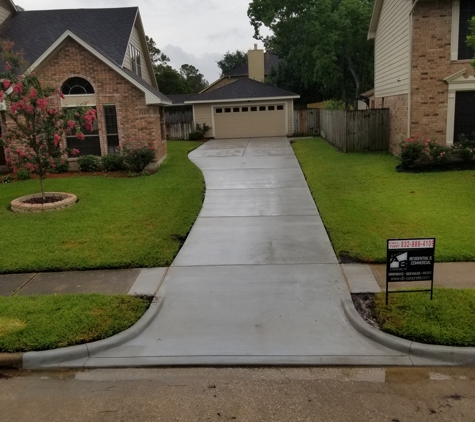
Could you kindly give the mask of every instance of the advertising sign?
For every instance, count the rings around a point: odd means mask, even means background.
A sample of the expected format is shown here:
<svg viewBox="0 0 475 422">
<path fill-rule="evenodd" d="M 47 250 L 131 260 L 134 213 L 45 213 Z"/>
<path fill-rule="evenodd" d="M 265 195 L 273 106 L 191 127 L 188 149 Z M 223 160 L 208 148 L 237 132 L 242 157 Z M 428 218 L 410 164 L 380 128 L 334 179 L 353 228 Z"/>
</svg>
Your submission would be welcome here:
<svg viewBox="0 0 475 422">
<path fill-rule="evenodd" d="M 388 285 L 392 282 L 406 282 L 431 281 L 431 298 L 432 300 L 434 268 L 435 238 L 418 238 L 414 239 L 387 239 L 387 260 L 386 283 L 386 304 L 388 296 Z M 419 291 L 430 291 L 428 290 L 416 290 Z"/>
</svg>

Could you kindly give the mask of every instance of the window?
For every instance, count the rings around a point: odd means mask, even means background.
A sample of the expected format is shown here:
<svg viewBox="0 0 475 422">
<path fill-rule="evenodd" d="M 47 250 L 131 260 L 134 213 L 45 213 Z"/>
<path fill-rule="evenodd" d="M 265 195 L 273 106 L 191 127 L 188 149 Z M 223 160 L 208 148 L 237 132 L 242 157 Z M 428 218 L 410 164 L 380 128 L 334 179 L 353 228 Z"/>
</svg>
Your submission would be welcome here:
<svg viewBox="0 0 475 422">
<path fill-rule="evenodd" d="M 224 109 L 225 113 L 230 113 L 231 112 L 231 108 L 226 108 Z"/>
<path fill-rule="evenodd" d="M 216 111 L 216 113 L 222 113 L 223 109 L 222 111 L 222 108 L 217 108 Z"/>
<path fill-rule="evenodd" d="M 251 112 L 253 112 L 257 111 L 257 107 L 251 107 Z"/>
<path fill-rule="evenodd" d="M 240 112 L 240 108 L 239 107 L 235 107 L 234 109 L 233 107 L 233 112 Z"/>
<path fill-rule="evenodd" d="M 274 111 L 275 110 L 275 106 L 268 106 L 268 110 L 270 111 Z"/>
<path fill-rule="evenodd" d="M 65 95 L 77 95 L 90 94 L 94 94 L 94 90 L 92 86 L 86 79 L 79 77 L 73 77 L 64 82 L 61 88 L 61 92 Z"/>
<path fill-rule="evenodd" d="M 265 111 L 266 110 L 266 106 L 259 106 L 259 111 Z"/>
<path fill-rule="evenodd" d="M 133 72 L 139 76 L 142 77 L 141 63 L 141 59 L 140 50 L 133 45 L 131 44 L 130 43 L 129 48 L 132 71 Z"/>
<path fill-rule="evenodd" d="M 455 110 L 454 133 L 454 145 L 459 141 L 459 136 L 463 134 L 468 138 L 475 139 L 475 91 L 457 91 L 455 99 Z"/>
<path fill-rule="evenodd" d="M 469 22 L 474 15 L 475 17 L 475 0 L 460 0 L 459 30 L 458 39 L 458 60 L 471 59 L 474 57 L 474 51 L 468 47 L 466 43 L 466 39 L 469 34 Z"/>
<path fill-rule="evenodd" d="M 284 110 L 284 106 L 282 105 L 278 105 L 277 108 L 277 110 Z"/>
<path fill-rule="evenodd" d="M 248 107 L 242 107 L 242 112 L 248 112 Z"/>
<path fill-rule="evenodd" d="M 67 136 L 66 139 L 67 144 L 67 148 L 72 149 L 74 148 L 79 150 L 79 153 L 74 156 L 95 155 L 100 156 L 101 152 L 99 136 L 97 121 L 93 121 L 93 131 L 88 131 L 83 128 L 82 127 L 82 131 L 85 136 L 85 140 L 80 140 L 75 137 L 77 136 Z"/>
<path fill-rule="evenodd" d="M 108 154 L 113 154 L 117 152 L 117 148 L 119 145 L 119 141 L 116 109 L 115 105 L 108 105 L 104 107 L 104 111 L 106 130 L 107 138 Z"/>
</svg>

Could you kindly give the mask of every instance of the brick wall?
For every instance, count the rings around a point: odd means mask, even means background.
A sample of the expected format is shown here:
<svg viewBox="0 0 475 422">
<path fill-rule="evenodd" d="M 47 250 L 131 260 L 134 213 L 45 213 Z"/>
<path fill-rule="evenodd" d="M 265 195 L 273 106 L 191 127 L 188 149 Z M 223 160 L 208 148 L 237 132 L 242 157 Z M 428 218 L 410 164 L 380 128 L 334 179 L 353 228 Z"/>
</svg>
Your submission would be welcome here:
<svg viewBox="0 0 475 422">
<path fill-rule="evenodd" d="M 391 152 L 398 153 L 399 146 L 399 142 L 407 137 L 408 109 L 408 94 L 403 94 L 401 95 L 392 96 L 381 98 L 376 98 L 374 104 L 374 108 L 389 108 L 390 116 L 390 142 L 389 147 Z"/>
<path fill-rule="evenodd" d="M 462 69 L 467 68 L 467 76 L 474 73 L 469 60 L 451 62 L 450 58 L 451 42 L 451 36 L 452 2 L 447 0 L 438 0 L 440 1 L 419 2 L 414 10 L 413 27 L 412 94 L 411 133 L 429 136 L 442 144 L 446 143 L 448 91 L 448 85 L 443 79 Z"/>
<path fill-rule="evenodd" d="M 154 143 L 157 152 L 156 157 L 157 164 L 162 162 L 167 153 L 166 140 L 164 133 L 163 107 L 145 105 L 145 94 L 108 66 L 94 56 L 73 40 L 69 41 L 35 71 L 42 83 L 46 85 L 58 88 L 70 77 L 79 76 L 89 81 L 93 87 L 95 92 L 99 134 L 102 154 L 107 154 L 107 141 L 103 105 L 116 105 L 119 140 L 120 144 L 128 139 L 132 145 L 150 141 Z M 55 106 L 60 106 L 60 101 L 57 97 Z"/>
</svg>

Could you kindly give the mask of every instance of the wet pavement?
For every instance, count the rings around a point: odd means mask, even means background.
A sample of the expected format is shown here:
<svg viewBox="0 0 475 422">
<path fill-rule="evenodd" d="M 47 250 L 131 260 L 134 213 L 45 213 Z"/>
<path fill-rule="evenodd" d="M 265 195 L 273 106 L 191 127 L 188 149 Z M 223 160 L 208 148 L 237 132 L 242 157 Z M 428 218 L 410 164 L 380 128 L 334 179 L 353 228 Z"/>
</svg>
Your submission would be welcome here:
<svg viewBox="0 0 475 422">
<path fill-rule="evenodd" d="M 48 372 L 6 371 L 0 372 L 0 405 L 2 422 L 15 422 L 32 420 L 36 422 L 117 421 L 256 421 L 287 422 L 292 421 L 353 422 L 406 422 L 473 421 L 475 413 L 475 368 L 318 368 L 214 368 L 110 369 L 79 371 L 56 371 Z"/>
</svg>

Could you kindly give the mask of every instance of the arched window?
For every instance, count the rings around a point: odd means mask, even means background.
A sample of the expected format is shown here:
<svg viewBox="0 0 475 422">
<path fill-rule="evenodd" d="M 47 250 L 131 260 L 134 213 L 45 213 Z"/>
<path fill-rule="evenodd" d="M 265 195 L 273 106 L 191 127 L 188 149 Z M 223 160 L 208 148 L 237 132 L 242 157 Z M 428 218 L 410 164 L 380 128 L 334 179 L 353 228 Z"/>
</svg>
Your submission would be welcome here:
<svg viewBox="0 0 475 422">
<path fill-rule="evenodd" d="M 86 79 L 79 77 L 72 77 L 67 80 L 61 87 L 61 92 L 65 95 L 75 95 L 94 94 L 94 90 L 92 86 Z"/>
</svg>

